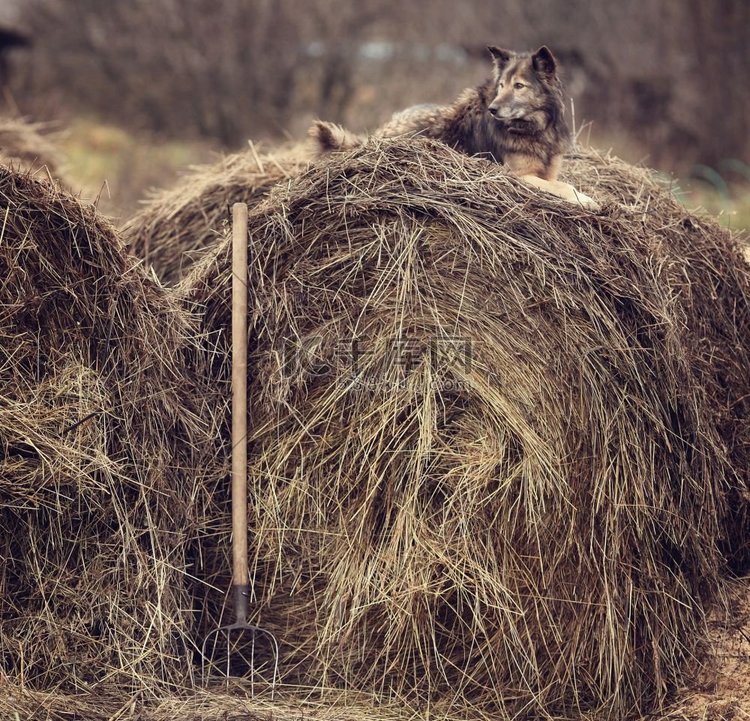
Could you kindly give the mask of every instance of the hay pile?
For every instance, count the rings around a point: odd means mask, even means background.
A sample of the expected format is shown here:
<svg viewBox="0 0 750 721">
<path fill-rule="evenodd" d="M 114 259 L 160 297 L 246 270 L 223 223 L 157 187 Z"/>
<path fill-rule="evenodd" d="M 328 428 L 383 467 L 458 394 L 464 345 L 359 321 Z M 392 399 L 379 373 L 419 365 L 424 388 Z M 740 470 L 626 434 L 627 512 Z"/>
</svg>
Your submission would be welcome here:
<svg viewBox="0 0 750 721">
<path fill-rule="evenodd" d="M 89 207 L 51 185 L 0 166 L 0 196 L 3 205 L 0 245 L 0 583 L 0 681 L 49 692 L 96 692 L 101 684 L 124 695 L 174 684 L 184 686 L 192 671 L 192 599 L 185 578 L 190 543 L 197 534 L 203 509 L 206 457 L 199 454 L 210 420 L 179 356 L 194 330 L 180 306 L 142 273 L 138 263 L 127 256 L 113 229 Z"/>
<path fill-rule="evenodd" d="M 0 117 L 0 163 L 11 166 L 17 170 L 29 172 L 40 171 L 45 168 L 47 172 L 39 172 L 40 179 L 47 175 L 57 179 L 61 179 L 58 153 L 54 145 L 45 134 L 45 125 L 37 123 L 30 123 L 18 118 Z"/>
<path fill-rule="evenodd" d="M 435 713 L 576 717 L 583 712 L 618 717 L 648 710 L 681 683 L 704 634 L 706 611 L 721 595 L 722 550 L 736 559 L 746 552 L 747 480 L 747 429 L 738 426 L 749 403 L 750 275 L 731 239 L 714 224 L 691 217 L 642 172 L 588 152 L 572 160 L 567 179 L 606 206 L 600 214 L 588 213 L 509 179 L 502 168 L 427 141 L 397 139 L 326 159 L 272 192 L 250 215 L 250 515 L 254 621 L 276 632 L 285 650 L 282 669 L 286 682 L 361 689 Z M 177 289 L 202 315 L 205 347 L 191 365 L 215 385 L 217 409 L 228 395 L 229 247 L 226 239 L 199 261 Z"/>
<path fill-rule="evenodd" d="M 301 146 L 273 152 L 260 152 L 252 144 L 245 152 L 227 156 L 212 166 L 198 166 L 174 188 L 155 194 L 123 229 L 123 236 L 136 256 L 145 260 L 148 266 L 152 266 L 162 281 L 172 284 L 183 277 L 202 250 L 216 243 L 223 233 L 233 202 L 246 202 L 251 207 L 260 201 L 274 185 L 294 176 L 304 168 L 308 161 L 307 151 Z"/>
<path fill-rule="evenodd" d="M 239 156 L 165 200 L 166 217 L 151 219 L 167 278 L 181 275 L 176 249 L 203 249 L 188 275 L 172 290 L 153 282 L 95 211 L 50 185 L 1 167 L 0 308 L 0 713 L 107 718 L 142 712 L 163 718 L 194 678 L 194 643 L 216 624 L 225 604 L 228 558 L 229 245 L 219 232 L 227 205 L 242 198 L 257 200 L 250 219 L 250 537 L 254 619 L 282 641 L 284 681 L 323 691 L 354 691 L 426 713 L 560 716 L 645 713 L 683 681 L 704 636 L 706 614 L 723 599 L 721 573 L 747 565 L 750 325 L 750 273 L 727 234 L 713 224 L 688 215 L 643 172 L 588 152 L 571 159 L 566 179 L 605 205 L 601 214 L 587 213 L 508 178 L 502 168 L 426 141 L 391 140 L 312 163 L 290 157 L 273 182 L 270 157 Z M 202 716 L 211 700 L 194 698 Z"/>
</svg>

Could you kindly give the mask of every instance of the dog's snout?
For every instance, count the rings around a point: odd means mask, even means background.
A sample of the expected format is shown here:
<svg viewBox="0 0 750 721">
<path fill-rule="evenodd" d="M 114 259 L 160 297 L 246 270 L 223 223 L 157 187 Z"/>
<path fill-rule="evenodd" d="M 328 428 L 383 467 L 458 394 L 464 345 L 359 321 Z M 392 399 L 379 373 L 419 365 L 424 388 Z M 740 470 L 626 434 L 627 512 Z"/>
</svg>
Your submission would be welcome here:
<svg viewBox="0 0 750 721">
<path fill-rule="evenodd" d="M 491 115 L 496 117 L 499 109 L 498 106 L 497 106 L 493 104 L 493 105 L 488 106 L 488 110 Z"/>
</svg>

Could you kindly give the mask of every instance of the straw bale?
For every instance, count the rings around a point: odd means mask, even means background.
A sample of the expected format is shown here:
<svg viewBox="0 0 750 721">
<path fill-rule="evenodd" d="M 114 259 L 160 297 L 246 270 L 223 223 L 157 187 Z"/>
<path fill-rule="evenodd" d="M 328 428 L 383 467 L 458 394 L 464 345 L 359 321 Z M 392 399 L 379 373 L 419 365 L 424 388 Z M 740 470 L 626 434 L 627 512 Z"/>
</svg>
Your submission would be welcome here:
<svg viewBox="0 0 750 721">
<path fill-rule="evenodd" d="M 261 200 L 275 184 L 285 181 L 302 170 L 308 161 L 308 151 L 302 146 L 266 151 L 258 149 L 252 143 L 246 151 L 225 157 L 215 164 L 196 167 L 173 188 L 156 193 L 145 203 L 143 209 L 123 227 L 123 236 L 135 255 L 145 260 L 147 265 L 153 268 L 164 283 L 174 283 L 186 274 L 192 263 L 202 250 L 216 243 L 223 235 L 231 206 L 235 202 L 245 202 L 252 206 Z"/>
<path fill-rule="evenodd" d="M 254 621 L 276 633 L 283 643 L 282 673 L 288 683 L 358 689 L 435 713 L 576 717 L 585 712 L 619 718 L 650 710 L 680 684 L 705 634 L 705 614 L 721 597 L 722 554 L 743 554 L 747 491 L 747 429 L 739 426 L 748 409 L 748 271 L 732 238 L 712 222 L 691 216 L 643 171 L 583 150 L 569 160 L 565 178 L 604 205 L 595 215 L 510 179 L 502 167 L 422 139 L 369 142 L 353 152 L 329 156 L 269 193 L 250 216 L 250 525 Z M 198 261 L 177 289 L 203 318 L 204 348 L 190 364 L 215 390 L 214 406 L 225 415 L 229 380 L 230 246 L 227 238 Z M 211 626 L 217 601 L 205 604 L 204 628 Z M 216 569 L 206 566 L 198 572 L 216 580 Z"/>
<path fill-rule="evenodd" d="M 178 358 L 194 329 L 181 307 L 163 289 L 145 277 L 139 264 L 127 256 L 113 228 L 90 207 L 50 184 L 0 166 L 0 623 L 1 675 L 31 689 L 81 692 L 106 682 L 124 693 L 184 682 L 191 674 L 192 601 L 185 578 L 190 543 L 199 524 L 204 466 L 195 458 L 210 421 Z"/>
</svg>

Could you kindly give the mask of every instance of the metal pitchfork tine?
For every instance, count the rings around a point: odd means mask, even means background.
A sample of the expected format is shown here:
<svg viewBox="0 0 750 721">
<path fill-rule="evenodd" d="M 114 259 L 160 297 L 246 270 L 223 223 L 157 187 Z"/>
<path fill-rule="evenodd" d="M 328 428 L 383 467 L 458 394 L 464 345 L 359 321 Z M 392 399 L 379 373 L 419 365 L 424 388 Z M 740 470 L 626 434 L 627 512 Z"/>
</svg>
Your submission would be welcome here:
<svg viewBox="0 0 750 721">
<path fill-rule="evenodd" d="M 234 632 L 238 638 L 247 633 L 251 634 L 250 672 L 252 694 L 254 690 L 256 635 L 261 634 L 270 639 L 273 659 L 272 697 L 277 683 L 279 667 L 279 650 L 278 641 L 272 633 L 262 628 L 247 623 L 249 589 L 247 523 L 247 344 L 248 208 L 245 203 L 234 203 L 232 211 L 233 220 L 232 235 L 232 415 L 232 525 L 233 579 L 232 583 L 234 622 L 214 629 L 207 634 L 201 648 L 201 675 L 203 685 L 207 684 L 206 664 L 208 659 L 209 675 L 211 666 L 215 666 L 213 658 L 207 659 L 208 643 L 213 638 L 213 652 L 221 635 L 226 636 L 227 648 L 225 677 L 230 677 L 231 636 Z"/>
</svg>

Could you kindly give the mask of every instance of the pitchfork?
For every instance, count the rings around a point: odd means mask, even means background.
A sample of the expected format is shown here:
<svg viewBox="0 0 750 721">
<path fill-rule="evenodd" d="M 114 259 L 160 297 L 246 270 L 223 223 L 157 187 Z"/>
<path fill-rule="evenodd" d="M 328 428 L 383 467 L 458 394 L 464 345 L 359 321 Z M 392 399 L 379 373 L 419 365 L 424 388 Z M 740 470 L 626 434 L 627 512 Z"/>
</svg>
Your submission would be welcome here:
<svg viewBox="0 0 750 721">
<path fill-rule="evenodd" d="M 234 622 L 211 630 L 205 638 L 201 650 L 201 670 L 202 682 L 207 685 L 211 667 L 221 668 L 213 661 L 217 645 L 222 635 L 226 637 L 226 668 L 223 674 L 227 679 L 231 676 L 230 656 L 239 656 L 243 666 L 250 671 L 253 694 L 254 690 L 256 636 L 261 633 L 271 641 L 273 672 L 271 691 L 272 696 L 277 682 L 279 665 L 279 648 L 277 640 L 271 632 L 247 622 L 249 591 L 247 521 L 247 292 L 248 206 L 244 203 L 235 203 L 233 207 L 232 248 L 232 470 L 231 478 L 232 500 L 233 602 Z M 250 659 L 243 654 L 250 640 Z M 214 642 L 207 657 L 211 638 Z"/>
</svg>

